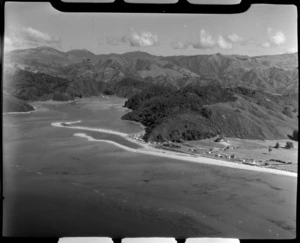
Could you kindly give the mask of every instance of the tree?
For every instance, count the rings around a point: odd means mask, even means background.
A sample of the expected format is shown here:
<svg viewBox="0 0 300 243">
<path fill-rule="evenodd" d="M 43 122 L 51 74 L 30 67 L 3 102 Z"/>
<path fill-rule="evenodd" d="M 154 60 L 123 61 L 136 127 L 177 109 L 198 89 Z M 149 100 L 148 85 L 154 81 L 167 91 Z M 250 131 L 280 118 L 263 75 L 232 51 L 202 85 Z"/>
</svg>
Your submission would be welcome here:
<svg viewBox="0 0 300 243">
<path fill-rule="evenodd" d="M 294 148 L 294 146 L 292 142 L 288 141 L 288 143 L 287 141 L 285 147 L 286 149 L 290 149 Z"/>
<path fill-rule="evenodd" d="M 277 149 L 279 148 L 279 143 L 277 142 L 275 146 L 273 147 Z"/>
<path fill-rule="evenodd" d="M 268 149 L 269 155 L 272 151 L 272 148 L 270 146 Z"/>
</svg>

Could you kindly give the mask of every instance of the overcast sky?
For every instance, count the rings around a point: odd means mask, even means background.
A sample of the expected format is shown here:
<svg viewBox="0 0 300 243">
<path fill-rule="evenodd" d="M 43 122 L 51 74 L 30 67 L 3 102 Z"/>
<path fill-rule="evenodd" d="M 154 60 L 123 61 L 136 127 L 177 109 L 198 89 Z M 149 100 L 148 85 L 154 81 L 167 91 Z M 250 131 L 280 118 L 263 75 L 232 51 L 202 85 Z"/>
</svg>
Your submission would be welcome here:
<svg viewBox="0 0 300 243">
<path fill-rule="evenodd" d="M 195 55 L 216 53 L 250 55 L 248 56 L 280 54 L 297 51 L 297 10 L 294 5 L 253 5 L 247 12 L 239 14 L 211 14 L 207 15 L 177 14 L 121 14 L 99 13 L 63 13 L 56 10 L 48 3 L 32 3 L 6 2 L 5 7 L 5 51 L 40 46 L 50 46 L 62 51 L 67 51 L 71 49 L 88 49 L 96 54 L 121 53 L 132 51 L 144 51 L 152 54 L 165 56 L 172 55 Z"/>
</svg>

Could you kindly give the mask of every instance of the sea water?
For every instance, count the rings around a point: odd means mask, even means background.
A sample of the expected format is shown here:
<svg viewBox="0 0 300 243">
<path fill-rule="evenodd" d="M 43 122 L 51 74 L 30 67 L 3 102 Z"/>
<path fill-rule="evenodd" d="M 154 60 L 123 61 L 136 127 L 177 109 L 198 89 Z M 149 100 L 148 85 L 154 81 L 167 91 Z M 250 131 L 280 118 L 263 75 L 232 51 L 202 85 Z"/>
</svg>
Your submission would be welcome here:
<svg viewBox="0 0 300 243">
<path fill-rule="evenodd" d="M 126 134 L 141 132 L 143 128 L 137 123 L 121 120 L 122 115 L 130 111 L 122 106 L 126 100 L 115 97 L 94 97 L 67 102 L 35 102 L 36 111 L 24 114 L 3 114 L 3 153 L 4 223 L 4 235 L 9 236 L 109 236 L 118 238 L 136 236 L 171 236 L 179 238 L 208 236 L 214 237 L 261 238 L 290 238 L 295 236 L 296 202 L 296 178 L 215 166 L 188 163 L 183 161 L 137 153 L 122 149 L 122 145 L 135 150 L 139 146 L 127 140 L 121 136 L 93 131 L 78 130 L 52 126 L 56 122 L 82 121 L 76 125 L 83 127 L 107 129 Z M 111 141 L 111 143 L 87 140 L 86 136 L 99 140 Z"/>
</svg>

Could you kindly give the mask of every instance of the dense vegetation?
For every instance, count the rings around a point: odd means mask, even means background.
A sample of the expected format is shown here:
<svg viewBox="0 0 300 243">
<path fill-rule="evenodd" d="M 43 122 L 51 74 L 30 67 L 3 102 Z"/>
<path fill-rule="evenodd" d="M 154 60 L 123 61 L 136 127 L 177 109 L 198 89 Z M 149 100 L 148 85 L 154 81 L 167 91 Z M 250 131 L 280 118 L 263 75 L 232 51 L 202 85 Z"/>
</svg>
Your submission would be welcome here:
<svg viewBox="0 0 300 243">
<path fill-rule="evenodd" d="M 127 98 L 132 96 L 138 93 L 142 90 L 153 86 L 152 84 L 137 80 L 133 78 L 125 78 L 113 85 L 102 84 L 101 90 L 104 94 L 109 95 L 116 95 L 120 97 L 124 97 Z"/>
<path fill-rule="evenodd" d="M 42 73 L 35 73 L 23 70 L 19 70 L 19 71 L 13 74 L 7 74 L 5 77 L 4 89 L 16 97 L 20 99 L 28 101 L 31 100 L 44 100 L 52 98 L 55 92 L 58 93 L 64 93 L 69 85 L 70 81 L 66 79 L 52 76 Z"/>
<path fill-rule="evenodd" d="M 285 136 L 276 127 L 277 121 L 285 126 L 287 117 L 280 115 L 281 111 L 287 104 L 294 105 L 289 99 L 284 100 L 282 96 L 271 95 L 261 91 L 257 91 L 240 87 L 232 88 L 223 88 L 218 85 L 198 86 L 200 85 L 192 85 L 178 90 L 171 88 L 156 86 L 146 89 L 132 97 L 125 104 L 126 107 L 132 109 L 132 111 L 124 115 L 122 119 L 126 119 L 140 122 L 147 127 L 144 139 L 148 141 L 174 141 L 179 142 L 183 140 L 192 140 L 208 138 L 221 134 L 232 137 L 259 139 L 273 136 L 273 138 Z M 276 122 L 271 121 L 273 117 L 276 117 Z"/>
<path fill-rule="evenodd" d="M 84 97 L 96 96 L 102 93 L 109 95 L 116 95 L 120 97 L 130 97 L 144 89 L 152 86 L 151 84 L 130 78 L 125 78 L 115 84 L 108 84 L 100 81 L 98 82 L 90 78 L 68 79 L 65 78 L 52 76 L 44 73 L 38 73 L 22 70 L 18 70 L 17 72 L 5 74 L 5 82 L 3 87 L 5 91 L 22 100 L 28 101 L 43 100 L 47 100 L 51 99 L 59 101 L 63 101 L 72 100 L 77 97 L 81 98 Z"/>
<path fill-rule="evenodd" d="M 26 112 L 34 110 L 34 108 L 30 105 L 26 103 L 26 102 L 5 93 L 3 93 L 3 112 Z"/>
<path fill-rule="evenodd" d="M 218 86 L 195 87 L 188 87 L 180 90 L 176 90 L 171 88 L 155 86 L 145 90 L 131 98 L 124 105 L 134 111 L 130 112 L 123 116 L 123 119 L 133 120 L 141 123 L 147 127 L 144 139 L 149 140 L 151 132 L 160 124 L 166 121 L 171 117 L 177 116 L 183 114 L 188 114 L 195 118 L 204 120 L 209 120 L 212 114 L 212 110 L 203 106 L 220 102 L 227 102 L 236 100 L 232 93 Z M 166 138 L 161 134 L 157 134 L 154 139 L 160 141 L 168 140 L 179 141 L 182 139 L 191 140 L 215 136 L 217 132 L 209 131 L 201 131 L 197 125 L 192 122 L 188 122 L 181 129 L 172 129 Z"/>
<path fill-rule="evenodd" d="M 298 141 L 298 130 L 294 130 L 292 135 L 288 137 L 291 139 L 295 141 Z"/>
</svg>

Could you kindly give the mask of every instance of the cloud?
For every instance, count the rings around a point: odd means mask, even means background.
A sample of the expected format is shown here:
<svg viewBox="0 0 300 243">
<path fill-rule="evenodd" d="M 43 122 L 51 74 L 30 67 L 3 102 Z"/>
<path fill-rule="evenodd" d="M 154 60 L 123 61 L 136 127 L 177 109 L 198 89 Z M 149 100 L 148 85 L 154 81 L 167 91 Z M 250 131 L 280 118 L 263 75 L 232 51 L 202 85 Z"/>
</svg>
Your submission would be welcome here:
<svg viewBox="0 0 300 243">
<path fill-rule="evenodd" d="M 220 36 L 219 35 L 218 40 L 217 42 L 219 47 L 223 49 L 231 49 L 233 46 L 230 42 L 226 41 L 226 39 L 222 36 Z"/>
<path fill-rule="evenodd" d="M 203 29 L 201 29 L 198 42 L 192 44 L 192 46 L 196 49 L 207 49 L 211 48 L 218 47 L 222 49 L 232 49 L 234 44 L 242 42 L 244 42 L 244 38 L 243 38 L 235 33 L 229 35 L 225 37 L 226 36 L 219 35 L 217 39 L 213 38 L 213 37 L 210 33 Z"/>
<path fill-rule="evenodd" d="M 138 33 L 132 29 L 129 35 L 126 35 L 119 39 L 120 41 L 120 43 L 126 43 L 133 47 L 141 47 L 154 46 L 158 45 L 158 36 L 150 32 L 144 31 Z"/>
<path fill-rule="evenodd" d="M 59 45 L 61 44 L 61 40 L 60 38 L 55 36 L 51 36 L 48 34 L 32 28 L 30 27 L 26 27 L 21 30 L 21 33 L 24 40 L 32 43 L 37 45 L 44 44 L 52 44 Z"/>
<path fill-rule="evenodd" d="M 271 35 L 270 34 L 269 39 L 273 44 L 277 45 L 281 45 L 285 43 L 286 42 L 286 38 L 283 32 L 279 31 L 277 32 L 273 35 Z"/>
<path fill-rule="evenodd" d="M 267 30 L 268 41 L 265 42 L 261 44 L 262 47 L 267 48 L 271 47 L 272 46 L 278 46 L 284 44 L 286 42 L 286 38 L 285 34 L 281 31 L 273 32 L 272 28 L 268 27 Z"/>
<path fill-rule="evenodd" d="M 5 45 L 6 45 L 10 48 L 17 48 L 23 46 L 31 47 L 32 46 L 39 46 L 44 45 L 60 47 L 62 42 L 60 38 L 56 36 L 52 36 L 47 33 L 37 30 L 31 27 L 24 27 L 20 30 L 18 31 L 12 27 L 8 27 L 6 36 L 5 37 Z"/>
<path fill-rule="evenodd" d="M 236 43 L 244 41 L 244 38 L 243 38 L 238 35 L 234 33 L 232 34 L 231 34 L 227 36 L 227 39 L 233 43 Z"/>
<path fill-rule="evenodd" d="M 216 43 L 216 42 L 212 36 L 211 37 L 210 33 L 203 29 L 201 29 L 200 32 L 199 37 L 199 41 L 195 43 L 192 44 L 195 49 L 206 49 L 215 47 Z"/>
<path fill-rule="evenodd" d="M 98 44 L 103 44 L 105 43 L 109 45 L 114 45 L 127 44 L 131 46 L 132 47 L 146 47 L 155 46 L 159 43 L 157 35 L 150 32 L 144 31 L 137 33 L 132 28 L 130 34 L 125 35 L 120 37 L 109 37 L 103 38 L 106 40 L 104 41 L 100 40 L 99 39 Z"/>
<path fill-rule="evenodd" d="M 297 48 L 295 48 L 291 47 L 293 48 L 289 48 L 285 51 L 288 53 L 293 53 L 297 52 Z"/>
<path fill-rule="evenodd" d="M 13 48 L 22 46 L 23 42 L 23 41 L 20 35 L 20 32 L 19 32 L 11 26 L 8 26 L 6 30 L 5 31 L 4 43 L 5 47 L 11 49 Z"/>
<path fill-rule="evenodd" d="M 15 43 L 14 41 L 11 37 L 5 36 L 4 39 L 4 52 L 8 52 L 11 51 L 17 47 L 13 44 Z M 19 44 L 18 47 L 20 46 Z"/>
<path fill-rule="evenodd" d="M 204 30 L 201 30 L 200 33 L 200 42 L 202 46 L 207 47 L 213 47 L 215 45 L 215 41 L 209 33 Z"/>
<path fill-rule="evenodd" d="M 132 29 L 130 35 L 122 37 L 121 41 L 124 43 L 128 43 L 130 46 L 135 47 L 143 47 L 154 46 L 158 44 L 158 39 L 157 35 L 153 34 L 154 33 L 144 31 L 140 33 L 133 31 Z"/>
<path fill-rule="evenodd" d="M 171 45 L 173 49 L 187 49 L 190 44 L 191 43 L 179 41 L 175 41 L 177 42 L 172 42 Z"/>
</svg>

